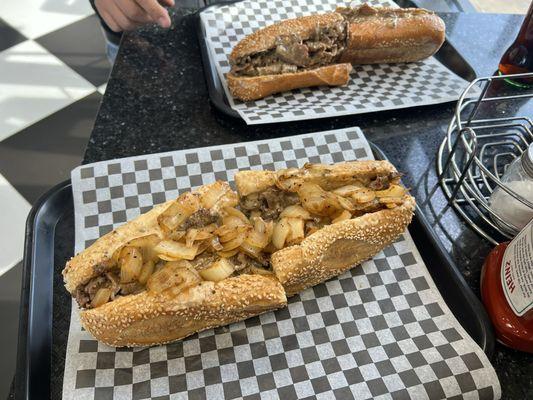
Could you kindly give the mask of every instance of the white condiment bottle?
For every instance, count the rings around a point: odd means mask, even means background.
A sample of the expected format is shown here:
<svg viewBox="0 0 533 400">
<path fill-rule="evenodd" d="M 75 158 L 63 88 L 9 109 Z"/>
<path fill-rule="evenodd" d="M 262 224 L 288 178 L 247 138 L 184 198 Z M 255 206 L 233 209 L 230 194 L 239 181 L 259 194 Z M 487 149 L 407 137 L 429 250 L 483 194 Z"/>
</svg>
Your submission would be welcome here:
<svg viewBox="0 0 533 400">
<path fill-rule="evenodd" d="M 496 224 L 509 233 L 516 234 L 533 218 L 533 208 L 527 205 L 515 198 L 500 187 L 498 185 L 491 195 L 489 200 L 489 204 L 491 208 L 501 219 L 515 227 L 515 229 L 511 229 L 505 226 L 495 218 L 492 218 Z M 514 160 L 509 166 L 500 180 L 505 186 L 531 203 L 533 203 L 533 142 L 527 150 L 523 152 L 521 156 Z"/>
</svg>

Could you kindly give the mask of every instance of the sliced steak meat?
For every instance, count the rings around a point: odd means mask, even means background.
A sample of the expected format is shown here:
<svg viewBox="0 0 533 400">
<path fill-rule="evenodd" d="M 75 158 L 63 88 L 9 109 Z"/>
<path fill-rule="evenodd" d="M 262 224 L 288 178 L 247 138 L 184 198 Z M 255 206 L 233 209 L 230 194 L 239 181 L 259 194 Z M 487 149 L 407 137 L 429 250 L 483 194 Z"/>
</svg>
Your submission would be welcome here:
<svg viewBox="0 0 533 400">
<path fill-rule="evenodd" d="M 285 192 L 275 187 L 271 187 L 260 193 L 255 193 L 241 198 L 240 203 L 241 210 L 252 211 L 256 210 L 260 211 L 263 219 L 268 220 L 274 220 L 278 218 L 283 209 L 290 205 L 298 204 L 300 201 L 297 194 L 289 192 Z"/>
<path fill-rule="evenodd" d="M 112 296 L 118 293 L 121 289 L 119 282 L 118 274 L 114 272 L 107 272 L 91 279 L 85 284 L 80 285 L 76 288 L 75 295 L 76 300 L 80 307 L 85 308 L 89 308 L 91 307 L 90 303 L 100 288 L 112 288 Z"/>
<path fill-rule="evenodd" d="M 218 220 L 218 216 L 212 213 L 208 210 L 202 207 L 201 209 L 192 214 L 182 225 L 180 228 L 182 230 L 186 230 L 192 228 L 201 228 L 216 222 Z"/>
<path fill-rule="evenodd" d="M 264 219 L 269 220 L 274 220 L 278 218 L 280 214 L 287 206 L 297 204 L 300 202 L 298 195 L 294 193 L 286 192 L 276 188 L 271 187 L 260 194 L 261 203 L 260 210 Z"/>
<path fill-rule="evenodd" d="M 248 211 L 259 210 L 262 201 L 259 197 L 259 193 L 254 193 L 247 196 L 242 197 L 241 196 L 239 205 L 242 210 L 244 211 Z"/>
<path fill-rule="evenodd" d="M 330 26 L 317 28 L 310 38 L 303 40 L 297 35 L 293 34 L 281 35 L 276 38 L 275 47 L 271 49 L 242 57 L 232 63 L 231 73 L 238 76 L 260 76 L 293 72 L 332 64 L 337 61 L 346 46 L 346 23 L 342 21 Z"/>
<path fill-rule="evenodd" d="M 110 285 L 110 282 L 108 282 L 108 278 L 104 275 L 103 275 L 95 278 L 94 278 L 87 283 L 85 287 L 85 291 L 89 296 L 92 299 L 96 293 L 100 288 L 106 287 Z"/>
<path fill-rule="evenodd" d="M 377 175 L 376 178 L 369 183 L 368 187 L 373 190 L 384 190 L 390 187 L 390 178 L 389 176 L 381 175 Z"/>
<path fill-rule="evenodd" d="M 90 299 L 89 295 L 85 292 L 84 287 L 85 286 L 81 285 L 76 288 L 74 296 L 76 300 L 76 301 L 81 308 L 87 308 L 87 305 L 90 304 Z"/>
<path fill-rule="evenodd" d="M 307 46 L 303 44 L 297 36 L 293 34 L 289 35 L 285 35 L 279 36 L 276 40 L 276 46 L 275 53 L 283 62 L 302 67 L 308 66 L 310 62 L 309 57 L 309 50 Z"/>
<path fill-rule="evenodd" d="M 259 259 L 253 258 L 243 253 L 239 253 L 229 259 L 234 265 L 237 272 L 244 271 L 250 267 L 267 268 L 270 266 L 270 262 L 268 258 L 262 253 L 262 257 Z"/>
<path fill-rule="evenodd" d="M 280 62 L 261 67 L 257 67 L 256 70 L 258 75 L 270 75 L 275 74 L 288 73 L 297 72 L 298 67 L 296 65 L 292 65 Z"/>
</svg>

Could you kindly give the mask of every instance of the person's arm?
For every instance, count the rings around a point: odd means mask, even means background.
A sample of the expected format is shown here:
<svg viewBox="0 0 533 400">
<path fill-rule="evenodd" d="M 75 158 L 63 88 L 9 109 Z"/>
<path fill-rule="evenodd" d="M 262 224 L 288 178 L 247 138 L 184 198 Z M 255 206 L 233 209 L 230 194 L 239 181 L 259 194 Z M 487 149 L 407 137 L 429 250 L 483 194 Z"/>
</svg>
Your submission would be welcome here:
<svg viewBox="0 0 533 400">
<path fill-rule="evenodd" d="M 174 6 L 174 0 L 161 0 L 161 4 L 156 0 L 89 0 L 102 22 L 104 29 L 109 33 L 117 33 L 134 29 L 142 25 L 149 23 L 156 23 L 164 28 L 170 27 L 171 23 L 168 11 L 162 6 Z"/>
<path fill-rule="evenodd" d="M 108 41 L 116 45 L 118 45 L 120 41 L 122 34 L 122 32 L 115 32 L 110 29 L 110 28 L 103 19 L 99 13 L 99 12 L 95 5 L 95 0 L 89 0 L 90 3 L 93 9 L 98 17 L 100 21 L 100 23 L 103 29 L 104 34 Z"/>
</svg>

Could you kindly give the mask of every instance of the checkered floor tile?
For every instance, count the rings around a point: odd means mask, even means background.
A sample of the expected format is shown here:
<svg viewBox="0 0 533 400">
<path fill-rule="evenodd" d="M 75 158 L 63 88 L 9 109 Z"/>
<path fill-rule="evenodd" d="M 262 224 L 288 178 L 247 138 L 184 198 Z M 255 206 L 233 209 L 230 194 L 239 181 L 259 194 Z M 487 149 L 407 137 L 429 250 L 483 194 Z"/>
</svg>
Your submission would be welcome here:
<svg viewBox="0 0 533 400">
<path fill-rule="evenodd" d="M 105 87 L 111 67 L 105 55 L 105 41 L 101 31 L 98 19 L 87 0 L 75 0 L 66 2 L 59 0 L 0 1 L 0 119 L 0 175 L 2 179 L 0 203 L 4 200 L 17 209 L 7 221 L 2 221 L 2 232 L 14 232 L 22 229 L 29 206 L 43 193 L 58 182 L 67 178 L 69 171 L 80 163 Z M 21 260 L 23 239 L 21 234 L 2 237 L 2 243 L 11 251 L 0 256 L 0 274 Z"/>
<path fill-rule="evenodd" d="M 0 397 L 6 397 L 14 370 L 16 342 L 17 321 L 22 252 L 26 217 L 32 204 L 52 186 L 69 177 L 69 172 L 81 162 L 106 85 L 111 68 L 105 53 L 105 41 L 97 18 L 87 0 L 0 0 L 0 241 L 2 248 L 0 255 L 0 286 L 2 293 L 0 304 L 0 320 L 9 322 L 1 336 L 3 357 L 0 361 L 0 370 L 5 372 L 0 380 Z"/>
<path fill-rule="evenodd" d="M 15 29 L 10 26 L 0 17 L 0 51 L 7 49 L 27 39 L 27 38 Z"/>
</svg>

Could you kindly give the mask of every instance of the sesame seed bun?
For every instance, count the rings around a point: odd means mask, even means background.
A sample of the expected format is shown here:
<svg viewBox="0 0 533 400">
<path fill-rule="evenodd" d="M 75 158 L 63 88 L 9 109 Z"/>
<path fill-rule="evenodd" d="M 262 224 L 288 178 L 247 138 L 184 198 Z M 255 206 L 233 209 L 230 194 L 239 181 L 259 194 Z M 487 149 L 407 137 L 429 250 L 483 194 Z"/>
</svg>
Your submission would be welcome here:
<svg viewBox="0 0 533 400">
<path fill-rule="evenodd" d="M 204 281 L 199 285 L 176 294 L 169 290 L 157 294 L 147 291 L 135 295 L 125 296 L 93 309 L 85 310 L 80 313 L 82 325 L 96 338 L 106 344 L 117 347 L 148 346 L 171 342 L 209 328 L 225 325 L 285 306 L 287 302 L 283 287 L 275 278 L 261 275 L 244 275 L 228 278 L 217 283 Z"/>
</svg>

